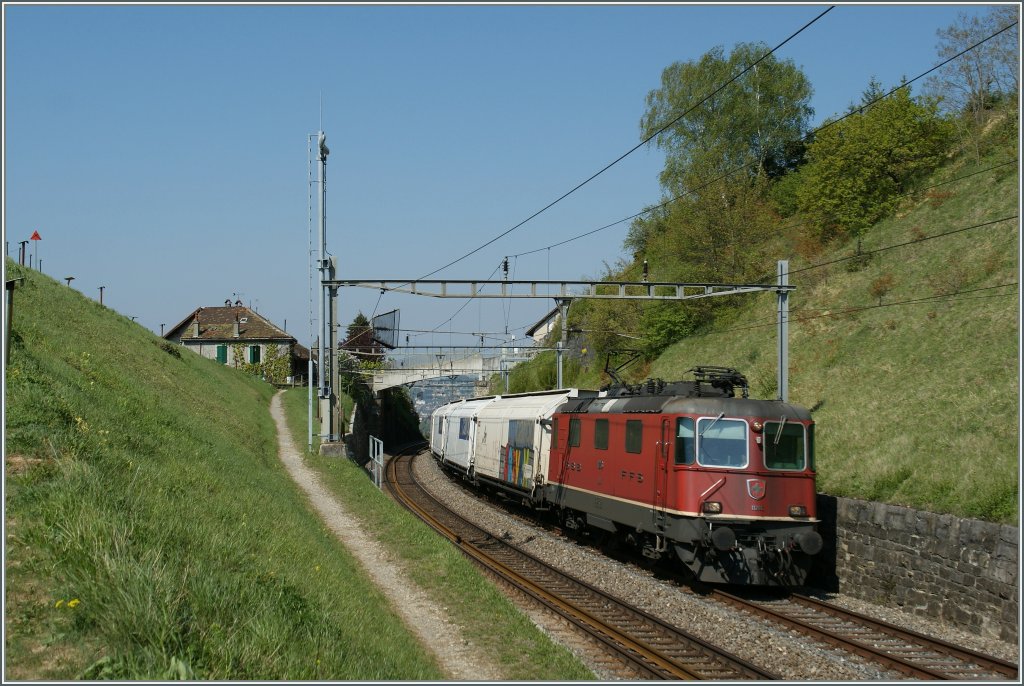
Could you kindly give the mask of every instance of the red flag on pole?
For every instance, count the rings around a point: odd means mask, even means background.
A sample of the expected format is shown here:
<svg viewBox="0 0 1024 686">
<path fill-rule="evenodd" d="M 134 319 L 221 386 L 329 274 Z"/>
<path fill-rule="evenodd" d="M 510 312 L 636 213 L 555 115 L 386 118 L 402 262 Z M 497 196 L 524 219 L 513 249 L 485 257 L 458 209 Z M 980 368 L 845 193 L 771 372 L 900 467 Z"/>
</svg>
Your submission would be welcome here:
<svg viewBox="0 0 1024 686">
<path fill-rule="evenodd" d="M 41 237 L 38 231 L 34 231 L 31 237 L 30 236 L 30 240 L 36 241 L 41 240 Z"/>
</svg>

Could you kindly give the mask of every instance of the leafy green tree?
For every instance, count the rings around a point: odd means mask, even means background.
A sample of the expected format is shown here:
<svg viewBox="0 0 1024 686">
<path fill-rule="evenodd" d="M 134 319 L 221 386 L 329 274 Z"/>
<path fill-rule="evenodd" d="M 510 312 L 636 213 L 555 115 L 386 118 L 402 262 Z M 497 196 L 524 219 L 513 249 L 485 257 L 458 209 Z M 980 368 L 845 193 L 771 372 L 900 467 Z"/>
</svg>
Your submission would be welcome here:
<svg viewBox="0 0 1024 686">
<path fill-rule="evenodd" d="M 804 161 L 805 145 L 802 140 L 813 112 L 809 105 L 812 89 L 803 72 L 790 60 L 777 60 L 764 43 L 739 43 L 728 54 L 718 46 L 694 61 L 674 63 L 663 71 L 661 87 L 648 93 L 640 134 L 665 151 L 666 159 L 660 180 L 668 200 L 632 223 L 625 245 L 635 260 L 608 277 L 639 280 L 641 261 L 648 260 L 651 281 L 710 282 L 741 282 L 754 280 L 770 269 L 764 253 L 777 226 L 777 215 L 766 200 L 773 179 L 784 177 Z M 681 303 L 591 303 L 583 314 L 593 348 L 600 354 L 623 348 L 641 349 L 651 359 L 674 342 L 704 327 L 721 303 L 703 300 Z M 621 338 L 624 332 L 639 336 L 639 340 Z M 796 206 L 790 190 L 788 204 Z"/>
<path fill-rule="evenodd" d="M 814 141 L 808 148 L 808 164 L 800 170 L 801 183 L 797 193 L 799 207 L 813 223 L 818 237 L 824 239 L 842 235 L 857 235 L 894 209 L 895 197 L 905 192 L 912 180 L 936 167 L 942 160 L 949 147 L 952 127 L 939 114 L 935 99 L 917 100 L 911 97 L 909 87 L 904 87 L 884 99 L 818 131 Z"/>
<path fill-rule="evenodd" d="M 346 334 L 346 342 L 354 340 L 368 331 L 372 330 L 371 324 L 368 318 L 360 311 L 355 317 L 348 327 Z"/>
<path fill-rule="evenodd" d="M 675 195 L 695 186 L 693 173 L 696 164 L 705 169 L 710 165 L 718 173 L 750 165 L 749 176 L 756 175 L 770 168 L 777 171 L 789 167 L 800 150 L 791 144 L 801 139 L 814 110 L 808 105 L 813 90 L 803 72 L 790 61 L 769 56 L 713 96 L 703 99 L 769 52 L 764 43 L 739 43 L 727 57 L 722 47 L 715 47 L 696 61 L 673 63 L 663 71 L 661 87 L 649 93 L 646 100 L 647 109 L 641 121 L 641 136 L 646 139 L 684 113 L 689 112 L 653 139 L 666 152 L 666 165 L 660 177 L 663 187 Z"/>
<path fill-rule="evenodd" d="M 266 354 L 265 358 L 260 364 L 260 373 L 268 382 L 276 384 L 285 382 L 291 371 L 291 359 L 287 348 L 279 345 L 271 343 L 267 345 Z"/>
</svg>

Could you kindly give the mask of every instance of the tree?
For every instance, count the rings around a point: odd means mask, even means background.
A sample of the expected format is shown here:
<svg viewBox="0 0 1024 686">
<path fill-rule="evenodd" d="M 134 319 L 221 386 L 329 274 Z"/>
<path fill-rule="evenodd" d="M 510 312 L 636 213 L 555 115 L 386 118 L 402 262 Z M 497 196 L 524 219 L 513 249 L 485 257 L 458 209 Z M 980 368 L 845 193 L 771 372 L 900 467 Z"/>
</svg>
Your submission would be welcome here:
<svg viewBox="0 0 1024 686">
<path fill-rule="evenodd" d="M 383 361 L 384 353 L 381 345 L 374 339 L 373 328 L 369 319 L 359 312 L 347 329 L 345 340 L 341 344 L 341 348 L 356 356 L 365 363 L 379 363 Z"/>
<path fill-rule="evenodd" d="M 976 157 L 981 155 L 981 133 L 998 106 L 1003 105 L 1008 111 L 1008 119 L 1016 121 L 1016 107 L 1019 90 L 1019 51 L 1018 8 L 1014 6 L 991 7 L 986 15 L 971 17 L 961 12 L 956 23 L 937 32 L 939 37 L 938 52 L 940 57 L 949 58 L 979 43 L 984 42 L 952 61 L 929 80 L 928 85 L 932 93 L 942 97 L 945 106 L 949 111 L 963 115 L 958 121 L 961 137 L 973 147 Z"/>
<path fill-rule="evenodd" d="M 790 60 L 780 61 L 771 54 L 715 95 L 703 100 L 769 51 L 764 43 L 739 43 L 726 58 L 722 46 L 714 48 L 695 61 L 674 63 L 663 71 L 660 88 L 649 93 L 646 100 L 647 109 L 641 123 L 642 138 L 646 139 L 685 112 L 690 111 L 654 138 L 654 142 L 666 152 L 666 165 L 659 179 L 668 193 L 677 194 L 694 187 L 692 172 L 697 164 L 707 168 L 711 163 L 718 173 L 749 166 L 748 176 L 755 176 L 768 169 L 780 170 L 789 167 L 799 150 L 786 146 L 802 138 L 813 111 L 809 105 L 812 89 L 802 71 Z"/>
<path fill-rule="evenodd" d="M 345 344 L 356 339 L 372 329 L 369 319 L 360 311 L 349 325 L 347 329 Z"/>
<path fill-rule="evenodd" d="M 903 87 L 886 98 L 843 119 L 819 129 L 813 142 L 808 149 L 808 164 L 800 170 L 801 181 L 797 194 L 798 206 L 815 225 L 817 236 L 823 240 L 839 235 L 857 235 L 893 209 L 895 198 L 906 191 L 910 181 L 935 168 L 948 150 L 951 131 L 950 124 L 939 116 L 937 104 L 933 98 L 921 101 L 911 98 L 910 87 Z"/>
</svg>

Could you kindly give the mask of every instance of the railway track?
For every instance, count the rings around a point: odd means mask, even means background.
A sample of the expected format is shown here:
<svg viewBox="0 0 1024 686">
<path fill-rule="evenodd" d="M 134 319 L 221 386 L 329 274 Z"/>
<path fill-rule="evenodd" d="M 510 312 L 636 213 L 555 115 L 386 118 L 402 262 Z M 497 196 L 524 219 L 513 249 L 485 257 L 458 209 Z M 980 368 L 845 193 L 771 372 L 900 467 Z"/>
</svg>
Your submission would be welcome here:
<svg viewBox="0 0 1024 686">
<path fill-rule="evenodd" d="M 393 457 L 388 463 L 386 485 L 397 500 L 458 546 L 468 556 L 486 569 L 544 605 L 600 643 L 619 660 L 645 679 L 728 680 L 770 680 L 778 677 L 680 630 L 594 587 L 565 574 L 516 547 L 489 534 L 440 503 L 415 482 L 412 470 L 413 454 Z"/>
<path fill-rule="evenodd" d="M 799 594 L 763 601 L 746 599 L 715 589 L 710 596 L 733 606 L 769 619 L 840 648 L 871 660 L 916 679 L 939 680 L 1018 680 L 1018 666 L 1011 663 L 963 648 Z"/>
</svg>

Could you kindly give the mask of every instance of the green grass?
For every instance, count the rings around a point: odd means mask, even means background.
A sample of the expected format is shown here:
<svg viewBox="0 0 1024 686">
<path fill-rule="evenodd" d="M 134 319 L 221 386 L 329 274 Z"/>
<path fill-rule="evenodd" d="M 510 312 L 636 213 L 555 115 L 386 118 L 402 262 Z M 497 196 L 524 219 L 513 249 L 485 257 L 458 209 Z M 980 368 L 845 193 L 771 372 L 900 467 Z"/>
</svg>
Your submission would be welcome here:
<svg viewBox="0 0 1024 686">
<path fill-rule="evenodd" d="M 822 492 L 1007 523 L 1017 523 L 1019 354 L 1018 287 L 990 288 L 1017 282 L 1019 236 L 1016 220 L 930 240 L 919 239 L 1017 214 L 1018 179 L 1013 166 L 946 185 L 905 203 L 896 214 L 873 227 L 863 238 L 863 251 L 915 240 L 911 245 L 875 254 L 865 266 L 852 272 L 848 262 L 795 274 L 790 281 L 798 287 L 791 297 L 790 362 L 790 400 L 816 409 L 818 484 Z M 775 390 L 774 296 L 756 296 L 709 335 L 686 339 L 669 348 L 651 367 L 650 375 L 674 379 L 696 364 L 733 365 L 748 374 L 755 397 L 772 397 Z M 809 260 L 792 260 L 791 271 L 853 254 L 857 245 L 851 241 Z M 993 156 L 972 167 L 953 165 L 941 171 L 930 183 L 947 180 L 1005 160 Z M 877 284 L 891 283 L 879 306 L 847 315 L 843 311 L 880 304 Z M 947 300 L 919 303 L 897 303 L 957 292 Z"/>
<path fill-rule="evenodd" d="M 1014 524 L 1018 522 L 1019 368 L 1018 258 L 1020 242 L 1017 218 L 980 228 L 967 228 L 1018 214 L 1019 182 L 1015 163 L 954 181 L 1013 159 L 1013 151 L 996 150 L 978 162 L 959 156 L 920 184 L 921 188 L 952 181 L 903 200 L 896 212 L 864 233 L 861 248 L 864 252 L 904 243 L 912 244 L 880 252 L 861 262 L 849 261 L 801 272 L 802 268 L 856 255 L 856 240 L 832 245 L 810 258 L 792 257 L 792 249 L 780 248 L 779 258 L 790 257 L 791 283 L 797 287 L 790 297 L 790 400 L 816 410 L 818 490 L 834 495 L 882 501 L 937 512 Z M 735 366 L 750 379 L 752 397 L 776 398 L 775 294 L 767 293 L 735 298 L 736 308 L 722 312 L 708 333 L 679 340 L 649 365 L 635 364 L 623 375 L 634 383 L 648 376 L 676 380 L 696 365 Z M 551 354 L 512 370 L 513 388 L 518 391 L 553 387 L 554 360 Z M 582 366 L 571 354 L 565 364 L 567 384 L 595 389 L 609 380 L 602 373 L 604 359 L 587 359 Z M 925 302 L 898 304 L 946 294 L 951 297 Z M 964 229 L 945 237 L 928 237 Z M 781 247 L 789 238 L 779 235 Z"/>
<path fill-rule="evenodd" d="M 25 275 L 25 284 L 15 294 L 11 358 L 6 377 L 6 677 L 14 679 L 285 679 L 416 680 L 444 678 L 434 661 L 411 636 L 355 562 L 309 508 L 280 465 L 268 406 L 272 387 L 171 345 L 66 286 L 7 262 L 8 276 Z"/>
<path fill-rule="evenodd" d="M 554 644 L 523 615 L 451 544 L 375 488 L 365 471 L 348 460 L 311 455 L 308 462 L 321 476 L 325 484 L 359 519 L 362 526 L 375 532 L 375 536 L 398 555 L 407 574 L 434 599 L 447 608 L 456 622 L 465 628 L 466 637 L 482 647 L 506 670 L 506 678 L 513 680 L 549 680 L 558 681 L 592 679 L 593 675 L 573 656 L 563 648 Z M 306 398 L 300 391 L 287 391 L 284 400 L 285 409 L 293 434 L 303 431 L 306 424 Z"/>
</svg>

